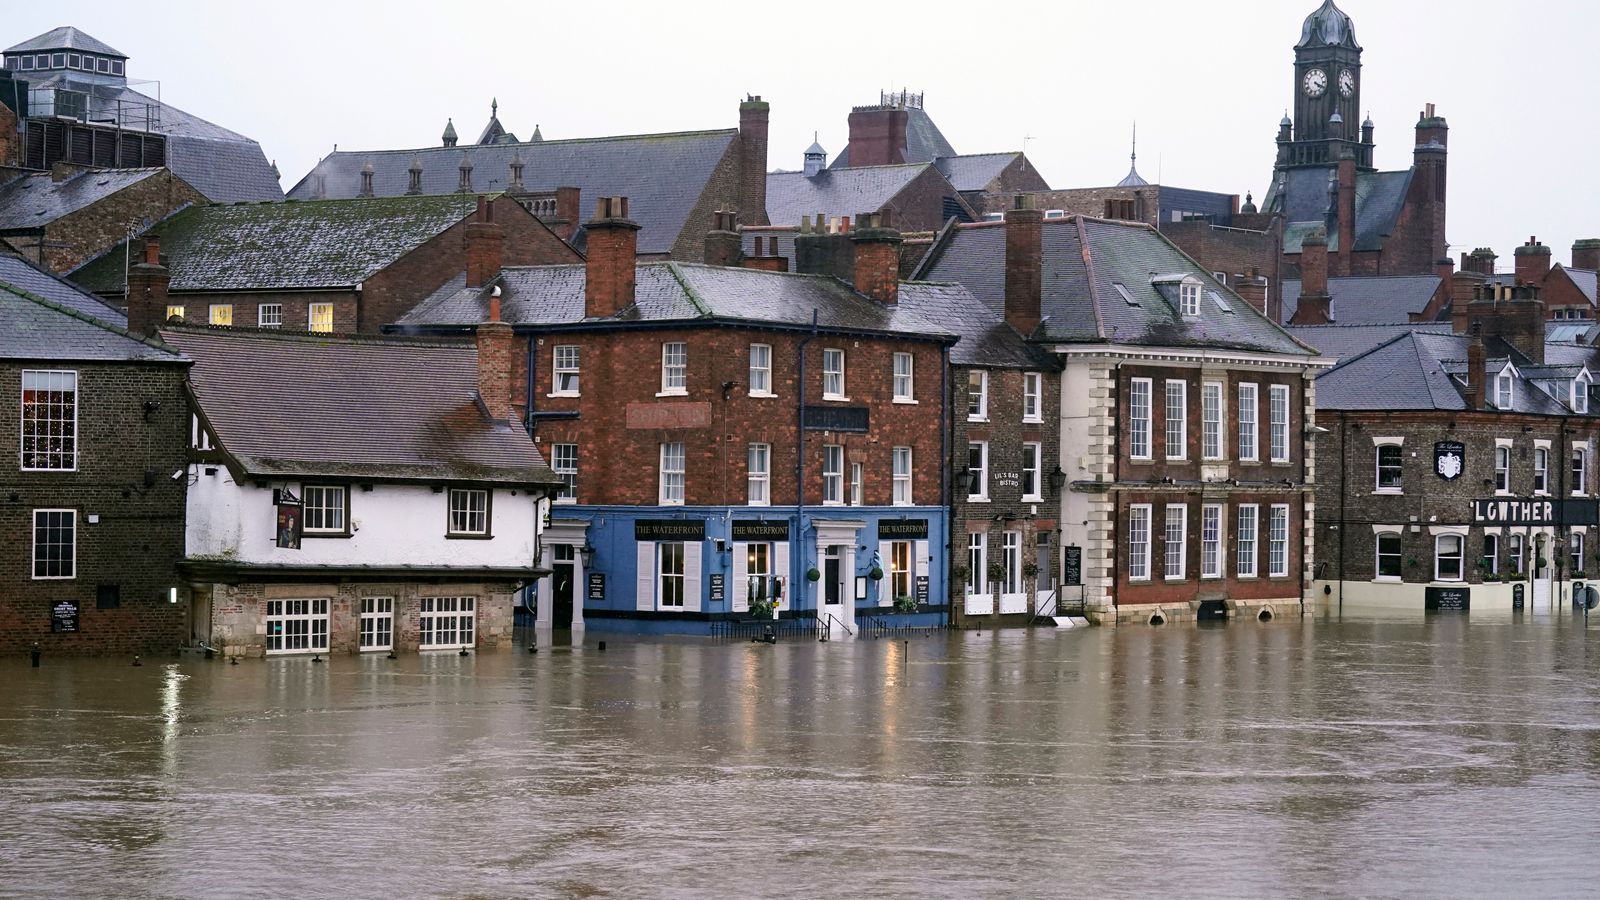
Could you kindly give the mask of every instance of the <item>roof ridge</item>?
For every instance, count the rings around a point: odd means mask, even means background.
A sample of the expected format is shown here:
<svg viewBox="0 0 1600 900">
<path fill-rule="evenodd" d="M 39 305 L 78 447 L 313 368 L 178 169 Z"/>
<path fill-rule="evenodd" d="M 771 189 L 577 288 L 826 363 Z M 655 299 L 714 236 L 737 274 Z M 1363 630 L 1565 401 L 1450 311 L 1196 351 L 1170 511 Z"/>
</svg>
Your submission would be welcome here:
<svg viewBox="0 0 1600 900">
<path fill-rule="evenodd" d="M 0 281 L 0 288 L 12 294 L 91 325 L 111 332 L 149 347 L 171 355 L 174 361 L 183 361 L 187 359 L 179 352 L 162 342 L 140 336 L 127 329 L 86 314 L 32 293 L 8 282 Z"/>
<path fill-rule="evenodd" d="M 1085 266 L 1087 287 L 1089 291 L 1091 309 L 1094 313 L 1097 337 L 1101 340 L 1109 340 L 1106 332 L 1102 313 L 1100 309 L 1101 297 L 1096 283 L 1097 279 L 1090 245 L 1082 216 L 1074 216 L 1069 219 L 1075 223 L 1080 243 L 1079 251 Z"/>
<path fill-rule="evenodd" d="M 712 311 L 700 296 L 689 284 L 682 270 L 676 261 L 669 261 L 667 265 L 668 270 L 691 304 L 702 317 L 713 315 Z"/>
<path fill-rule="evenodd" d="M 482 147 L 542 148 L 554 145 L 590 143 L 658 138 L 686 137 L 708 135 L 737 135 L 738 128 L 723 128 L 651 133 L 641 133 L 580 138 L 550 139 L 512 143 L 447 147 L 439 145 L 432 145 L 424 147 L 334 151 L 324 156 L 319 162 L 338 156 L 370 156 L 378 154 L 416 153 L 435 151 L 446 151 L 457 154 Z"/>
<path fill-rule="evenodd" d="M 420 347 L 440 349 L 475 350 L 475 345 L 462 341 L 459 337 L 414 335 L 408 334 L 397 337 L 393 334 L 327 333 L 275 328 L 268 329 L 184 322 L 174 325 L 163 324 L 160 330 L 182 334 L 207 334 L 240 339 L 257 339 L 301 343 L 362 345 L 367 344 L 394 347 Z"/>
</svg>

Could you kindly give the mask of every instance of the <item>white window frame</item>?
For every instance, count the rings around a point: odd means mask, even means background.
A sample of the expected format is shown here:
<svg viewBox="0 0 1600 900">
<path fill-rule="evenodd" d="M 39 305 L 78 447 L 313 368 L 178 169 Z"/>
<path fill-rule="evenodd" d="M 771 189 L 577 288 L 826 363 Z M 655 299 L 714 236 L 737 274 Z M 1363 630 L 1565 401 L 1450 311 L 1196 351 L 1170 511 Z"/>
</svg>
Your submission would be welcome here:
<svg viewBox="0 0 1600 900">
<path fill-rule="evenodd" d="M 686 461 L 685 444 L 681 442 L 664 442 L 660 444 L 659 457 L 658 502 L 662 505 L 684 505 L 686 496 Z"/>
<path fill-rule="evenodd" d="M 969 441 L 968 464 L 968 478 L 967 501 L 972 502 L 986 502 L 989 498 L 988 485 L 989 463 L 989 446 L 987 441 Z M 974 450 L 978 451 L 979 466 L 971 464 Z"/>
<path fill-rule="evenodd" d="M 302 533 L 309 535 L 344 535 L 350 533 L 350 524 L 352 499 L 348 485 L 327 483 L 302 484 Z M 312 525 L 312 513 L 314 509 L 320 511 L 323 524 Z M 337 512 L 338 522 L 334 525 L 325 524 L 330 512 Z M 325 501 L 331 496 L 337 496 L 340 501 L 336 506 Z M 320 502 L 313 504 L 312 500 L 314 491 Z"/>
<path fill-rule="evenodd" d="M 230 326 L 234 325 L 233 316 L 233 303 L 213 303 L 208 306 L 208 324 L 215 326 Z"/>
<path fill-rule="evenodd" d="M 552 389 L 549 397 L 575 397 L 581 395 L 581 349 L 579 345 L 566 344 L 555 346 L 552 351 Z"/>
<path fill-rule="evenodd" d="M 846 391 L 846 371 L 845 350 L 841 348 L 824 348 L 822 352 L 822 387 L 824 400 L 842 401 L 849 400 Z"/>
<path fill-rule="evenodd" d="M 1285 504 L 1274 504 L 1269 507 L 1268 538 L 1268 577 L 1277 578 L 1289 577 L 1289 506 Z"/>
<path fill-rule="evenodd" d="M 359 600 L 358 645 L 360 651 L 365 652 L 389 650 L 393 649 L 394 623 L 394 596 L 361 596 Z"/>
<path fill-rule="evenodd" d="M 1500 575 L 1500 537 L 1498 533 L 1486 531 L 1482 536 L 1483 548 L 1480 557 L 1480 567 L 1483 561 L 1488 563 L 1486 570 L 1487 574 Z"/>
<path fill-rule="evenodd" d="M 335 313 L 334 304 L 330 302 L 320 302 L 318 303 L 310 303 L 307 308 L 307 331 L 313 333 L 333 333 L 335 329 L 334 319 Z M 325 318 L 318 313 L 325 313 L 326 328 L 318 328 L 319 318 Z"/>
<path fill-rule="evenodd" d="M 329 647 L 330 617 L 329 613 L 330 599 L 325 597 L 275 598 L 264 601 L 263 620 L 265 628 L 265 653 L 269 656 L 314 652 L 327 652 Z M 274 624 L 280 629 L 274 633 Z M 295 646 L 286 646 L 292 641 Z"/>
<path fill-rule="evenodd" d="M 1459 582 L 1465 580 L 1465 534 L 1451 532 L 1434 535 L 1435 581 Z M 1441 552 L 1445 540 L 1455 541 L 1456 551 L 1454 555 L 1456 571 L 1454 577 L 1447 577 L 1444 573 L 1443 561 L 1447 557 Z"/>
<path fill-rule="evenodd" d="M 574 443 L 556 443 L 551 445 L 551 467 L 553 472 L 563 480 L 564 486 L 554 499 L 555 503 L 566 504 L 577 503 L 576 489 L 579 471 L 578 454 L 578 445 Z"/>
<path fill-rule="evenodd" d="M 1572 381 L 1570 389 L 1570 405 L 1574 412 L 1585 416 L 1588 412 L 1588 388 L 1591 380 L 1586 368 L 1578 374 Z"/>
<path fill-rule="evenodd" d="M 850 505 L 859 506 L 863 504 L 864 481 L 864 464 L 860 462 L 851 462 L 850 467 L 850 497 L 849 501 Z"/>
<path fill-rule="evenodd" d="M 1290 440 L 1290 424 L 1292 417 L 1290 402 L 1290 388 L 1286 385 L 1274 384 L 1269 386 L 1269 448 L 1271 461 L 1275 463 L 1289 462 L 1291 453 Z"/>
<path fill-rule="evenodd" d="M 77 511 L 73 509 L 55 508 L 33 509 L 32 521 L 31 562 L 32 580 L 73 580 L 77 578 L 76 559 L 77 535 Z M 49 574 L 40 574 L 42 561 L 46 563 L 45 572 L 49 571 L 48 560 L 41 560 L 40 549 L 41 516 L 65 516 L 71 539 L 69 544 L 54 543 L 46 546 L 67 546 L 70 551 L 65 560 L 68 569 L 65 573 Z M 58 527 L 46 521 L 44 528 Z"/>
<path fill-rule="evenodd" d="M 986 370 L 978 369 L 973 369 L 968 371 L 967 387 L 968 409 L 967 420 L 971 422 L 983 422 L 988 420 L 988 374 Z M 975 380 L 977 388 L 974 392 L 974 384 Z"/>
<path fill-rule="evenodd" d="M 1151 504 L 1131 504 L 1128 508 L 1128 528 L 1127 532 L 1128 560 L 1128 581 L 1145 582 L 1151 580 Z"/>
<path fill-rule="evenodd" d="M 766 398 L 775 396 L 772 392 L 772 345 L 763 343 L 751 343 L 749 347 L 749 379 L 748 396 Z"/>
<path fill-rule="evenodd" d="M 418 598 L 419 650 L 443 650 L 468 648 L 476 645 L 476 617 L 477 609 L 475 596 L 437 596 Z"/>
<path fill-rule="evenodd" d="M 491 499 L 489 490 L 477 488 L 450 488 L 447 493 L 448 501 L 447 534 L 453 536 L 489 537 L 491 531 Z"/>
<path fill-rule="evenodd" d="M 1533 455 L 1533 493 L 1537 496 L 1544 496 L 1549 494 L 1549 469 L 1550 449 L 1549 442 L 1536 440 Z"/>
<path fill-rule="evenodd" d="M 894 447 L 891 452 L 892 460 L 892 505 L 905 506 L 913 505 L 913 468 L 912 464 L 913 454 L 911 447 Z"/>
<path fill-rule="evenodd" d="M 1153 383 L 1151 378 L 1131 378 L 1129 384 L 1128 412 L 1129 420 L 1129 458 L 1136 460 L 1151 460 L 1153 456 L 1152 415 Z"/>
<path fill-rule="evenodd" d="M 1259 462 L 1259 393 L 1258 384 L 1250 382 L 1238 384 L 1238 428 L 1239 462 Z"/>
<path fill-rule="evenodd" d="M 1187 458 L 1187 381 L 1180 379 L 1166 379 L 1164 391 L 1164 423 L 1165 455 L 1167 460 L 1183 460 Z M 1178 413 L 1174 417 L 1174 409 Z"/>
<path fill-rule="evenodd" d="M 1374 493 L 1387 494 L 1402 494 L 1404 490 L 1404 460 L 1403 437 L 1374 437 Z M 1384 451 L 1389 448 L 1393 448 L 1394 453 L 1398 458 L 1397 466 L 1392 468 L 1398 468 L 1398 473 L 1394 484 L 1385 485 L 1384 480 L 1384 468 L 1383 459 Z"/>
<path fill-rule="evenodd" d="M 771 501 L 770 478 L 771 445 L 764 443 L 750 443 L 747 448 L 747 495 L 746 506 L 769 506 Z"/>
<path fill-rule="evenodd" d="M 1202 509 L 1200 569 L 1200 578 L 1205 579 L 1220 579 L 1223 575 L 1223 546 L 1222 523 L 1224 508 L 1222 504 L 1203 504 Z"/>
<path fill-rule="evenodd" d="M 1525 565 L 1526 541 L 1523 534 L 1513 532 L 1507 536 L 1507 559 L 1511 574 L 1525 575 Z"/>
<path fill-rule="evenodd" d="M 1587 496 L 1589 450 L 1587 446 L 1583 444 L 1574 443 L 1571 448 L 1570 465 L 1573 482 L 1571 489 L 1571 496 Z"/>
<path fill-rule="evenodd" d="M 1515 394 L 1514 379 L 1509 365 L 1496 376 L 1495 404 L 1497 409 L 1504 410 L 1510 410 L 1514 408 Z"/>
<path fill-rule="evenodd" d="M 1236 578 L 1244 579 L 1257 578 L 1259 569 L 1259 506 L 1255 504 L 1238 504 L 1236 518 L 1236 540 L 1235 565 Z"/>
<path fill-rule="evenodd" d="M 892 357 L 893 395 L 893 402 L 904 404 L 915 404 L 914 371 L 914 355 L 908 352 L 895 352 Z"/>
<path fill-rule="evenodd" d="M 1042 389 L 1043 377 L 1041 372 L 1023 372 L 1023 412 L 1022 421 L 1028 423 L 1037 423 L 1043 421 L 1042 410 Z"/>
<path fill-rule="evenodd" d="M 1004 530 L 1002 534 L 1002 562 L 1005 574 L 1001 589 L 1002 593 L 1014 595 L 1023 592 L 1022 560 L 1022 532 L 1017 530 Z"/>
<path fill-rule="evenodd" d="M 1584 531 L 1574 528 L 1569 535 L 1569 560 L 1572 564 L 1571 571 L 1574 575 L 1578 572 L 1584 572 L 1587 576 L 1587 568 L 1584 564 L 1585 536 Z"/>
<path fill-rule="evenodd" d="M 844 449 L 842 445 L 830 444 L 823 446 L 822 483 L 822 501 L 824 505 L 842 505 L 844 501 Z"/>
<path fill-rule="evenodd" d="M 257 323 L 259 328 L 281 328 L 283 308 L 281 303 L 260 303 L 258 307 L 258 318 Z"/>
<path fill-rule="evenodd" d="M 19 467 L 21 471 L 75 472 L 78 468 L 80 384 L 79 373 L 75 370 L 25 370 L 21 372 L 19 400 Z M 30 390 L 52 394 L 70 394 L 71 413 L 70 426 L 70 450 L 48 449 L 53 440 L 66 436 L 68 421 L 65 415 L 55 416 L 49 414 L 55 409 L 65 413 L 63 402 L 34 403 L 34 409 L 48 414 L 42 417 L 36 413 L 30 418 L 27 396 Z M 27 427 L 30 421 L 34 424 L 33 449 L 30 455 Z M 44 387 L 29 387 L 30 380 L 44 380 Z M 27 465 L 31 458 L 34 463 L 44 456 L 47 465 Z M 39 425 L 45 426 L 43 434 L 38 429 Z M 48 464 L 59 460 L 60 465 Z M 49 427 L 59 424 L 58 430 Z M 54 429 L 60 434 L 50 434 Z"/>
<path fill-rule="evenodd" d="M 1200 307 L 1200 283 L 1186 280 L 1179 285 L 1181 315 L 1188 317 L 1194 317 L 1199 315 Z"/>
<path fill-rule="evenodd" d="M 688 587 L 686 575 L 687 557 L 689 546 L 684 542 L 659 542 L 656 546 L 656 570 L 655 574 L 657 610 L 682 610 L 686 608 Z M 669 585 L 677 585 L 676 602 L 669 601 Z M 675 570 L 668 564 L 676 562 Z"/>
<path fill-rule="evenodd" d="M 661 388 L 657 396 L 682 396 L 687 394 L 687 343 L 682 341 L 666 341 L 661 344 Z"/>
<path fill-rule="evenodd" d="M 987 582 L 987 532 L 975 531 L 968 533 L 968 565 L 969 571 L 965 587 L 965 595 L 983 595 L 989 592 Z"/>
<path fill-rule="evenodd" d="M 1208 381 L 1202 383 L 1202 458 L 1209 461 L 1225 459 L 1225 442 L 1224 437 L 1226 418 L 1225 387 L 1222 382 Z"/>
<path fill-rule="evenodd" d="M 1042 442 L 1023 442 L 1022 447 L 1022 502 L 1042 502 Z"/>
<path fill-rule="evenodd" d="M 1403 580 L 1404 550 L 1403 532 L 1397 528 L 1385 528 L 1374 532 L 1374 561 L 1373 580 L 1381 582 L 1399 582 Z M 1385 556 L 1391 556 L 1399 573 L 1392 575 L 1383 574 L 1383 562 Z M 1385 537 L 1394 537 L 1397 548 L 1393 554 L 1385 554 L 1382 550 Z"/>
<path fill-rule="evenodd" d="M 1494 482 L 1493 487 L 1495 495 L 1508 495 L 1510 491 L 1510 480 L 1512 453 L 1512 440 L 1503 438 L 1496 439 L 1493 452 L 1494 474 Z"/>
<path fill-rule="evenodd" d="M 1163 552 L 1164 580 L 1186 580 L 1187 518 L 1188 505 L 1184 504 L 1166 504 L 1164 512 Z"/>
</svg>

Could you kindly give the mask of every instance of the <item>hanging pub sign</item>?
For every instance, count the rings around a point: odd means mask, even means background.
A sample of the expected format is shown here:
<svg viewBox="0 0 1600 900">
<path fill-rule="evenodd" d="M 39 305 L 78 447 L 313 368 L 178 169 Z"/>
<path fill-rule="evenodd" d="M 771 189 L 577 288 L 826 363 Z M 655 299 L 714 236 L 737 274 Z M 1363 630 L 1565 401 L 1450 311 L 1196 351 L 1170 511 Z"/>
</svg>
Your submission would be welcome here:
<svg viewBox="0 0 1600 900">
<path fill-rule="evenodd" d="M 705 539 L 705 520 L 674 519 L 662 520 L 640 519 L 634 521 L 635 541 L 674 541 L 687 540 L 700 541 Z"/>
<path fill-rule="evenodd" d="M 278 548 L 296 550 L 300 549 L 303 532 L 303 506 L 300 500 L 292 495 L 286 488 L 273 491 L 276 511 L 275 543 Z"/>
<path fill-rule="evenodd" d="M 927 539 L 929 532 L 929 524 L 927 519 L 885 519 L 879 521 L 877 528 L 879 540 L 895 538 Z"/>
<path fill-rule="evenodd" d="M 1465 470 L 1465 445 L 1458 441 L 1441 441 L 1434 444 L 1434 470 L 1439 477 L 1447 481 L 1453 481 L 1459 478 Z"/>
<path fill-rule="evenodd" d="M 74 600 L 62 600 L 51 603 L 51 633 L 77 633 L 79 629 L 79 603 Z"/>
<path fill-rule="evenodd" d="M 736 542 L 785 541 L 789 539 L 789 520 L 770 521 L 748 520 L 733 520 L 731 524 L 731 539 Z"/>
</svg>

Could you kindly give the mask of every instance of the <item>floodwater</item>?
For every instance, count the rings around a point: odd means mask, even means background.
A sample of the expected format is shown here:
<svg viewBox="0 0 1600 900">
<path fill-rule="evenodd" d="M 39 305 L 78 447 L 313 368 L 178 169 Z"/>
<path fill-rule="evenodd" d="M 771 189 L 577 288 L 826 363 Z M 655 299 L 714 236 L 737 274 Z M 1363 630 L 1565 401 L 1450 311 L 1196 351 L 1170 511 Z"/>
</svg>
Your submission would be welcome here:
<svg viewBox="0 0 1600 900">
<path fill-rule="evenodd" d="M 1007 896 L 1332 897 L 1593 896 L 1600 873 L 1600 646 L 1581 618 L 1489 619 L 1422 615 L 1395 618 L 944 634 L 905 640 L 716 644 L 693 639 L 607 640 L 609 647 L 487 653 L 245 662 L 88 660 L 0 660 L 0 896 L 990 897 Z"/>
</svg>

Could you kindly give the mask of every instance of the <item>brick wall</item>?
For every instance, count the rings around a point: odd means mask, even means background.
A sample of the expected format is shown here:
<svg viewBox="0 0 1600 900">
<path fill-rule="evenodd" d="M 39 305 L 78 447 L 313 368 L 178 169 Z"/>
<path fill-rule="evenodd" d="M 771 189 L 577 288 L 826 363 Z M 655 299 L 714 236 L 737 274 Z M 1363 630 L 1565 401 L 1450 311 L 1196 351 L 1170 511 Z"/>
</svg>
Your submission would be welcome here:
<svg viewBox="0 0 1600 900">
<path fill-rule="evenodd" d="M 1281 296 L 1281 285 L 1273 282 L 1277 266 L 1277 239 L 1273 232 L 1215 226 L 1203 221 L 1174 222 L 1160 225 L 1160 232 L 1209 271 L 1225 273 L 1230 287 L 1253 268 L 1269 281 L 1269 298 L 1275 303 Z"/>
<path fill-rule="evenodd" d="M 184 366 L 78 363 L 25 365 L 9 362 L 0 367 L 0 434 L 15 449 L 20 431 L 20 380 L 22 368 L 77 370 L 79 455 L 77 472 L 19 472 L 16 450 L 8 458 L 11 471 L 0 494 L 0 654 L 21 653 L 37 640 L 46 654 L 120 653 L 170 651 L 185 639 L 188 596 L 182 589 L 176 606 L 168 602 L 168 589 L 181 586 L 175 567 L 183 552 L 185 481 L 169 477 L 184 466 L 189 424 L 182 389 Z M 43 507 L 77 511 L 76 577 L 62 580 L 32 579 L 32 513 Z M 49 606 L 64 599 L 78 602 L 80 633 L 51 634 Z M 97 608 L 97 585 L 116 585 L 120 591 L 119 607 Z M 145 401 L 161 403 L 145 417 Z"/>
<path fill-rule="evenodd" d="M 207 199 L 184 181 L 165 169 L 158 173 L 88 206 L 60 218 L 46 228 L 44 260 L 46 267 L 58 273 L 65 273 L 90 258 L 119 245 L 126 239 L 129 225 L 145 221 L 157 222 L 184 205 L 208 203 Z M 12 241 L 30 259 L 37 261 L 39 257 L 32 238 L 17 238 Z M 93 178 L 92 173 L 80 177 Z"/>
<path fill-rule="evenodd" d="M 893 227 L 902 231 L 937 231 L 945 222 L 945 199 L 959 197 L 942 174 L 930 166 L 911 181 L 882 208 L 891 212 Z M 863 212 L 876 212 L 876 210 L 858 210 L 851 214 Z"/>
<path fill-rule="evenodd" d="M 767 221 L 765 209 L 751 211 L 742 208 L 744 182 L 741 176 L 741 161 L 743 157 L 743 144 L 737 137 L 729 145 L 723 156 L 718 162 L 673 244 L 668 257 L 677 261 L 704 262 L 704 240 L 713 220 L 713 214 L 719 210 L 730 210 L 736 212 L 740 224 L 763 224 Z M 764 181 L 762 191 L 764 197 Z"/>
<path fill-rule="evenodd" d="M 659 447 L 664 442 L 684 442 L 686 455 L 685 500 L 688 505 L 743 505 L 747 498 L 747 449 L 750 442 L 771 444 L 771 499 L 775 505 L 795 502 L 798 347 L 801 337 L 795 333 L 729 329 L 673 330 L 639 329 L 538 336 L 537 340 L 535 403 L 539 410 L 579 410 L 580 419 L 541 421 L 535 435 L 548 459 L 552 443 L 578 444 L 578 501 L 585 504 L 656 505 L 658 498 Z M 807 346 L 807 403 L 819 406 L 868 406 L 870 430 L 867 434 L 807 432 L 805 444 L 806 503 L 821 504 L 821 469 L 825 444 L 844 445 L 846 485 L 851 462 L 864 463 L 864 503 L 888 505 L 892 499 L 892 447 L 909 445 L 913 451 L 913 502 L 920 504 L 940 503 L 940 351 L 936 345 L 911 341 L 821 336 Z M 551 397 L 553 347 L 571 343 L 581 347 L 581 397 Z M 687 395 L 659 398 L 662 342 L 687 342 Z M 844 348 L 847 403 L 822 401 L 822 349 Z M 748 396 L 750 343 L 772 345 L 772 398 Z M 892 403 L 892 354 L 897 351 L 913 353 L 917 405 Z"/>
<path fill-rule="evenodd" d="M 309 307 L 315 303 L 334 303 L 334 332 L 339 333 L 354 333 L 358 326 L 359 295 L 353 291 L 240 291 L 236 292 L 176 292 L 169 294 L 169 305 L 183 306 L 186 321 L 201 325 L 209 323 L 209 307 L 214 304 L 232 304 L 233 326 L 253 328 L 259 326 L 259 307 L 263 304 L 281 304 L 281 329 L 295 331 L 304 331 L 309 329 Z"/>
<path fill-rule="evenodd" d="M 1082 215 L 1097 217 L 1108 217 L 1107 200 L 1131 203 L 1134 214 L 1127 219 L 1154 225 L 1158 224 L 1160 201 L 1160 187 L 1155 185 L 1138 188 L 1104 187 L 1033 191 L 1034 208 L 1045 211 L 1062 210 L 1067 216 Z M 987 193 L 982 196 L 981 208 L 976 211 L 981 215 L 993 213 L 1003 213 L 1012 206 L 1014 193 Z"/>
</svg>

